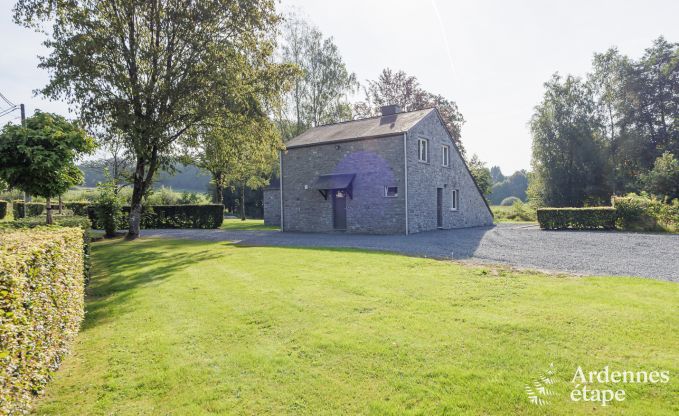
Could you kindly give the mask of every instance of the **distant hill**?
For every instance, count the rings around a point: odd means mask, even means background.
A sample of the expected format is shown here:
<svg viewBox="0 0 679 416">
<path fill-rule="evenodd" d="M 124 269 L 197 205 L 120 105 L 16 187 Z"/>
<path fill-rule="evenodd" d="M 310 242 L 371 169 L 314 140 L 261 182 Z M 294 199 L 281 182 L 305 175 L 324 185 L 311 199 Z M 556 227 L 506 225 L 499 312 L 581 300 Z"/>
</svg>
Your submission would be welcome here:
<svg viewBox="0 0 679 416">
<path fill-rule="evenodd" d="M 163 172 L 159 174 L 157 180 L 153 182 L 155 187 L 165 186 L 177 191 L 198 192 L 209 192 L 210 175 L 192 165 L 177 165 L 177 172 L 173 175 Z M 94 187 L 97 183 L 105 180 L 104 172 L 100 169 L 86 166 L 79 166 L 85 175 L 85 187 Z"/>
</svg>

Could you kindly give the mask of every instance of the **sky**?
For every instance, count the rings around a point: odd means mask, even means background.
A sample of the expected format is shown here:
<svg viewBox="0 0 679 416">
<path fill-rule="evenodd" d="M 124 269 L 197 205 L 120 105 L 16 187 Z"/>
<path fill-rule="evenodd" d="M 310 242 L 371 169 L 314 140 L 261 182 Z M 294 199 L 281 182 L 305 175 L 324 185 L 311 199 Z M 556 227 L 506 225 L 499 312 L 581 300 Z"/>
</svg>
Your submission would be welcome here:
<svg viewBox="0 0 679 416">
<path fill-rule="evenodd" d="M 530 167 L 531 139 L 527 124 L 543 93 L 543 84 L 555 72 L 584 76 L 590 70 L 592 55 L 616 45 L 622 53 L 637 58 L 660 34 L 672 42 L 679 42 L 679 0 L 616 1 L 590 0 L 549 1 L 545 0 L 480 1 L 422 0 L 282 0 L 278 7 L 282 11 L 295 10 L 316 25 L 326 35 L 334 38 L 349 70 L 355 73 L 360 81 L 377 78 L 382 69 L 387 67 L 416 76 L 425 89 L 456 101 L 466 121 L 462 131 L 462 141 L 469 154 L 476 154 L 490 166 L 499 165 L 505 174 Z M 29 116 L 36 108 L 68 115 L 68 105 L 33 96 L 32 91 L 46 84 L 49 75 L 37 67 L 37 55 L 47 53 L 41 45 L 42 36 L 11 23 L 12 0 L 0 0 L 0 92 L 15 103 L 25 102 Z M 0 118 L 0 125 L 18 116 L 18 113 Z"/>
</svg>

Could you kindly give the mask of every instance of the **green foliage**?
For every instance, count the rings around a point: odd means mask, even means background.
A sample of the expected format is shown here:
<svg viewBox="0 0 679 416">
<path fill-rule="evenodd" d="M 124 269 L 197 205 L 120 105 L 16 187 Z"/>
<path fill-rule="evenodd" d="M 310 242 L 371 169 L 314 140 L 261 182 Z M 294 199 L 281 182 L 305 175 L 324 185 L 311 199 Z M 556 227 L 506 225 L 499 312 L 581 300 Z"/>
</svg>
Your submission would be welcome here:
<svg viewBox="0 0 679 416">
<path fill-rule="evenodd" d="M 476 184 L 484 197 L 490 194 L 492 187 L 493 183 L 490 171 L 487 167 L 485 163 L 480 160 L 475 153 L 467 163 L 471 174 Z"/>
<path fill-rule="evenodd" d="M 625 196 L 612 197 L 612 203 L 618 212 L 618 220 L 617 224 L 621 229 L 640 231 L 679 231 L 679 199 L 665 202 L 651 196 L 645 194 L 639 195 L 631 193 Z"/>
<path fill-rule="evenodd" d="M 114 237 L 116 231 L 120 225 L 122 220 L 122 205 L 117 194 L 117 186 L 115 181 L 112 179 L 108 181 L 98 184 L 98 189 L 97 196 L 92 206 L 97 222 L 96 227 L 105 230 L 105 237 Z"/>
<path fill-rule="evenodd" d="M 26 217 L 33 217 L 41 215 L 45 209 L 45 204 L 40 202 L 25 202 L 22 200 L 16 200 L 12 202 L 12 206 L 14 219 L 18 219 Z"/>
<path fill-rule="evenodd" d="M 64 203 L 64 207 L 72 212 L 73 215 L 78 216 L 88 216 L 88 209 L 92 202 L 88 201 L 68 201 Z"/>
<path fill-rule="evenodd" d="M 490 195 L 488 197 L 489 203 L 497 205 L 501 203 L 503 199 L 513 196 L 525 202 L 527 198 L 528 178 L 528 173 L 524 170 L 519 170 L 510 176 L 506 177 L 500 173 L 501 181 L 494 181 Z M 491 177 L 493 172 L 491 168 Z"/>
<path fill-rule="evenodd" d="M 590 207 L 586 208 L 539 208 L 537 211 L 537 219 L 541 228 L 550 230 L 569 229 L 614 229 L 616 224 L 617 214 L 616 209 L 612 207 Z"/>
<path fill-rule="evenodd" d="M 6 217 L 9 203 L 7 202 L 9 201 L 0 200 L 0 220 L 4 219 Z"/>
<path fill-rule="evenodd" d="M 114 2 L 94 2 L 90 0 L 59 1 L 48 5 L 40 0 L 18 0 L 15 10 L 15 21 L 47 34 L 48 55 L 39 64 L 51 74 L 50 83 L 40 92 L 51 99 L 64 99 L 78 108 L 80 117 L 89 127 L 108 126 L 120 132 L 122 144 L 131 157 L 132 191 L 129 238 L 138 237 L 142 199 L 151 187 L 158 172 L 172 165 L 178 148 L 193 130 L 221 112 L 228 111 L 246 116 L 260 116 L 268 112 L 269 106 L 288 84 L 292 74 L 297 72 L 293 66 L 273 63 L 276 28 L 280 20 L 273 0 L 187 2 L 122 0 Z"/>
<path fill-rule="evenodd" d="M 491 206 L 494 216 L 495 222 L 532 222 L 536 221 L 536 210 L 531 204 L 525 203 L 519 200 L 515 200 L 511 206 Z"/>
<path fill-rule="evenodd" d="M 91 227 L 91 222 L 87 217 L 83 216 L 61 215 L 54 215 L 54 225 L 64 227 L 77 227 L 88 231 Z M 0 224 L 0 228 L 34 228 L 44 224 L 44 218 L 39 216 L 34 216 L 25 218 L 15 219 L 12 221 Z"/>
<path fill-rule="evenodd" d="M 281 105 L 276 108 L 275 119 L 283 139 L 287 140 L 300 134 L 309 127 L 353 119 L 351 109 L 346 97 L 359 89 L 356 75 L 348 71 L 337 46 L 332 38 L 326 38 L 320 30 L 299 16 L 292 14 L 286 17 L 281 33 L 281 61 L 293 65 L 301 71 L 293 76 L 291 88 L 282 98 Z"/>
<path fill-rule="evenodd" d="M 511 196 L 502 200 L 500 204 L 502 206 L 511 206 L 516 202 L 520 202 L 522 201 L 518 198 L 513 196 Z"/>
<path fill-rule="evenodd" d="M 224 206 L 220 204 L 204 204 L 202 205 L 148 205 L 143 207 L 141 221 L 141 228 L 145 229 L 162 228 L 188 228 L 203 229 L 220 228 L 224 219 Z M 91 210 L 89 214 L 95 229 L 101 229 L 104 225 L 96 210 Z M 130 206 L 122 206 L 122 212 L 127 215 L 130 210 Z"/>
<path fill-rule="evenodd" d="M 646 174 L 642 176 L 641 180 L 645 187 L 646 191 L 662 198 L 666 197 L 670 199 L 674 199 L 679 198 L 679 161 L 671 152 L 665 152 L 656 160 L 652 169 Z"/>
<path fill-rule="evenodd" d="M 464 158 L 465 150 L 461 140 L 461 130 L 465 121 L 455 102 L 444 97 L 424 90 L 415 76 L 411 76 L 403 71 L 394 71 L 389 68 L 384 68 L 376 81 L 368 81 L 368 85 L 365 89 L 365 101 L 354 104 L 354 111 L 358 117 L 370 117 L 380 115 L 380 106 L 396 104 L 404 111 L 412 111 L 435 107 L 437 108 L 446 127 L 450 133 L 457 149 Z"/>
<path fill-rule="evenodd" d="M 83 249 L 83 231 L 78 228 L 38 228 L 27 230 L 0 231 L 0 312 L 3 316 L 0 321 L 0 411 L 4 414 L 22 414 L 30 409 L 32 398 L 43 389 L 69 350 L 84 316 L 85 255 Z"/>
<path fill-rule="evenodd" d="M 0 135 L 0 177 L 11 186 L 32 195 L 37 195 L 47 198 L 56 197 L 83 180 L 82 172 L 75 166 L 75 161 L 78 156 L 91 152 L 94 148 L 94 142 L 82 128 L 58 115 L 37 111 L 34 115 L 26 119 L 26 126 L 7 124 Z"/>
<path fill-rule="evenodd" d="M 533 151 L 532 165 L 534 174 L 539 177 L 538 188 L 534 190 L 545 205 L 558 207 L 567 206 L 582 206 L 589 200 L 604 199 L 608 195 L 603 187 L 605 162 L 602 144 L 598 138 L 597 121 L 593 114 L 595 106 L 590 89 L 581 79 L 570 76 L 563 78 L 556 73 L 549 82 L 545 83 L 545 92 L 542 102 L 536 107 L 530 125 L 533 141 Z"/>
</svg>

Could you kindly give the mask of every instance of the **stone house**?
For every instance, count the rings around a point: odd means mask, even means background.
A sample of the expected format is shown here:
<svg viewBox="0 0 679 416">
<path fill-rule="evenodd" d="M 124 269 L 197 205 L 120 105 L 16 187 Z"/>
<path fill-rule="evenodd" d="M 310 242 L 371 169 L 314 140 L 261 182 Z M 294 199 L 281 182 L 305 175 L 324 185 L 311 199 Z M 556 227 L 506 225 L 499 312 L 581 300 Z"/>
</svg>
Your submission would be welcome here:
<svg viewBox="0 0 679 416">
<path fill-rule="evenodd" d="M 280 156 L 280 181 L 273 183 L 264 192 L 264 212 L 265 224 L 280 225 L 283 231 L 320 232 L 338 231 L 379 234 L 406 234 L 432 230 L 492 225 L 493 216 L 443 122 L 436 108 L 400 113 L 397 106 L 382 107 L 382 116 L 315 127 L 294 138 L 286 144 L 287 148 Z"/>
</svg>

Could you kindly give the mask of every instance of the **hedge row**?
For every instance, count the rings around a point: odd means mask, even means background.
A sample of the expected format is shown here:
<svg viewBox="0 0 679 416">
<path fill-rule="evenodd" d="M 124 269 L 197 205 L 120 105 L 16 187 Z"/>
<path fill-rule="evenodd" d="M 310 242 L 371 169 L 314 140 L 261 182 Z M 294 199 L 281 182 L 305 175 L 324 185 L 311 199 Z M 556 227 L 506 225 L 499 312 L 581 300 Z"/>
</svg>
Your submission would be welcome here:
<svg viewBox="0 0 679 416">
<path fill-rule="evenodd" d="M 15 219 L 38 216 L 43 214 L 45 209 L 45 204 L 38 202 L 25 202 L 21 200 L 16 200 L 12 202 L 13 208 L 13 214 Z"/>
<path fill-rule="evenodd" d="M 626 196 L 616 196 L 612 198 L 612 203 L 618 213 L 618 220 L 617 224 L 620 228 L 641 231 L 679 231 L 679 198 L 672 201 L 663 201 L 647 195 L 642 195 L 630 194 Z"/>
<path fill-rule="evenodd" d="M 8 203 L 7 201 L 1 200 L 0 201 L 0 220 L 5 218 L 7 213 Z"/>
<path fill-rule="evenodd" d="M 219 228 L 223 222 L 224 214 L 224 206 L 220 204 L 210 204 L 208 205 L 154 205 L 144 207 L 142 211 L 141 228 L 149 229 L 158 228 L 198 228 L 202 229 L 215 228 Z M 88 214 L 93 223 L 94 228 L 101 229 L 101 223 L 97 217 L 95 210 L 90 208 Z M 123 214 L 122 221 L 119 227 L 123 228 L 127 226 L 127 220 L 130 210 L 130 206 L 124 206 L 122 210 Z"/>
<path fill-rule="evenodd" d="M 33 397 L 42 390 L 68 350 L 79 329 L 84 313 L 84 276 L 83 231 L 78 228 L 45 227 L 28 230 L 5 231 L 0 233 L 0 352 L 0 414 L 23 414 L 28 412 Z"/>
<path fill-rule="evenodd" d="M 541 208 L 537 210 L 537 217 L 540 228 L 549 230 L 568 229 L 614 229 L 616 224 L 617 216 L 616 208 L 611 207 L 591 207 L 587 208 Z"/>
<path fill-rule="evenodd" d="M 88 209 L 92 202 L 86 201 L 70 201 L 68 202 L 64 202 L 63 204 L 65 208 L 71 211 L 73 215 L 78 216 L 88 216 Z"/>
</svg>

